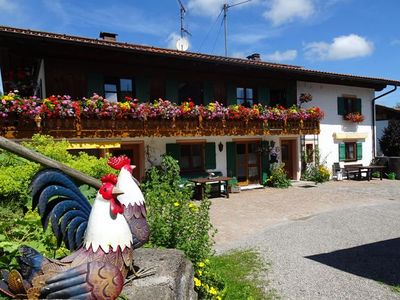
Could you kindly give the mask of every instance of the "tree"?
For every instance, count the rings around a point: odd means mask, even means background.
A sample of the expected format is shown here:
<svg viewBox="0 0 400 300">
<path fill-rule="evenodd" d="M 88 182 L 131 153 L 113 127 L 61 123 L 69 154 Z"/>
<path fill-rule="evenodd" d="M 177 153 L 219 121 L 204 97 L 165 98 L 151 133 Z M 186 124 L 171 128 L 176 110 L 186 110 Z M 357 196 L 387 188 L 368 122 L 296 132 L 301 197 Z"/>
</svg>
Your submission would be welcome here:
<svg viewBox="0 0 400 300">
<path fill-rule="evenodd" d="M 400 121 L 398 120 L 390 120 L 389 123 L 388 127 L 384 129 L 384 133 L 381 139 L 379 140 L 380 146 L 385 156 L 400 156 Z"/>
</svg>

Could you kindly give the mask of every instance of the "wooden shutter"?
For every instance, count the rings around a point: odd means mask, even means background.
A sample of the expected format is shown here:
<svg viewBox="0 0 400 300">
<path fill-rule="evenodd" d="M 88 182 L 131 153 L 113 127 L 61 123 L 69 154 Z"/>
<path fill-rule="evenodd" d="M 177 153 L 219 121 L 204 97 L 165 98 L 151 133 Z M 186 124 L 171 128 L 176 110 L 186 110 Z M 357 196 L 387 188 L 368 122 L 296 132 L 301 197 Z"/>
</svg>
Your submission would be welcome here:
<svg viewBox="0 0 400 300">
<path fill-rule="evenodd" d="M 345 98 L 341 97 L 338 97 L 337 100 L 338 111 L 338 115 L 342 115 L 342 116 L 346 114 L 345 109 Z"/>
<path fill-rule="evenodd" d="M 213 83 L 209 81 L 205 81 L 203 84 L 203 104 L 205 105 L 211 102 L 213 102 L 215 101 L 214 96 L 214 88 Z"/>
<path fill-rule="evenodd" d="M 264 184 L 268 178 L 269 174 L 269 155 L 265 155 L 261 154 L 261 175 L 262 173 L 261 179 L 261 183 Z M 263 149 L 268 148 L 268 144 L 267 141 L 262 141 L 261 144 Z"/>
<path fill-rule="evenodd" d="M 236 88 L 233 83 L 229 82 L 227 84 L 227 105 L 237 104 L 236 92 Z"/>
<path fill-rule="evenodd" d="M 257 87 L 257 93 L 258 103 L 262 104 L 263 105 L 268 105 L 269 103 L 269 89 L 267 86 L 261 85 Z"/>
<path fill-rule="evenodd" d="M 166 144 L 166 154 L 169 155 L 175 159 L 179 161 L 180 159 L 180 146 L 179 144 L 169 143 L 171 144 Z"/>
<path fill-rule="evenodd" d="M 172 102 L 178 103 L 179 99 L 178 98 L 178 82 L 175 80 L 170 79 L 166 81 L 166 99 Z"/>
<path fill-rule="evenodd" d="M 345 161 L 346 157 L 345 143 L 339 143 L 339 161 Z"/>
<path fill-rule="evenodd" d="M 352 101 L 355 101 L 355 112 L 360 112 L 358 113 L 362 114 L 362 104 L 361 104 L 362 102 L 360 98 L 355 99 Z"/>
<path fill-rule="evenodd" d="M 286 98 L 287 96 L 285 107 L 290 107 L 294 105 L 297 105 L 297 86 L 296 82 L 287 87 L 286 92 Z"/>
<path fill-rule="evenodd" d="M 360 142 L 358 142 L 356 146 L 357 148 L 357 160 L 362 160 L 362 143 Z"/>
<path fill-rule="evenodd" d="M 216 152 L 215 147 L 216 149 L 216 144 L 214 143 L 206 143 L 205 146 L 205 169 L 216 169 Z"/>
<path fill-rule="evenodd" d="M 148 102 L 154 99 L 150 99 L 150 81 L 149 79 L 145 77 L 138 76 L 136 77 L 135 78 L 135 87 L 136 91 L 135 96 L 140 102 Z"/>
<path fill-rule="evenodd" d="M 227 176 L 231 177 L 235 177 L 236 175 L 236 146 L 235 142 L 227 142 L 226 144 L 226 148 L 227 168 Z"/>
<path fill-rule="evenodd" d="M 87 96 L 90 97 L 95 93 L 104 96 L 104 78 L 101 74 L 91 73 L 89 75 L 88 73 L 87 84 Z"/>
</svg>

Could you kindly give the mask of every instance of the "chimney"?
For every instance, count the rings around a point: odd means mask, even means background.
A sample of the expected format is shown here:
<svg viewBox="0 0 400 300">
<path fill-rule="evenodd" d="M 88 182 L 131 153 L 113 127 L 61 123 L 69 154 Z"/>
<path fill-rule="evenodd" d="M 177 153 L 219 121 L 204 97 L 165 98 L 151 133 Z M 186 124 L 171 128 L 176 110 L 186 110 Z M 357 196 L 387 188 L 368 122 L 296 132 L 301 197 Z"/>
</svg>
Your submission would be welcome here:
<svg viewBox="0 0 400 300">
<path fill-rule="evenodd" d="M 100 32 L 100 36 L 99 34 L 100 39 L 107 41 L 110 41 L 115 42 L 116 40 L 116 38 L 118 34 L 105 32 Z"/>
<path fill-rule="evenodd" d="M 248 60 L 259 61 L 261 61 L 261 58 L 259 53 L 254 53 L 248 56 L 247 57 Z"/>
</svg>

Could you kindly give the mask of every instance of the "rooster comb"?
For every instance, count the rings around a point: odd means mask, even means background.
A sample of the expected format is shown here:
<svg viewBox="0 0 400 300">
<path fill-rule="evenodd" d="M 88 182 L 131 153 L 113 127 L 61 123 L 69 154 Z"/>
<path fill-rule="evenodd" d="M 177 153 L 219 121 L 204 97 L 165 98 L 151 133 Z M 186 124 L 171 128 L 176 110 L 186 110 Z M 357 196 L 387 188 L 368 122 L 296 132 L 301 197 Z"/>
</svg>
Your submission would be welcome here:
<svg viewBox="0 0 400 300">
<path fill-rule="evenodd" d="M 130 160 L 127 156 L 123 155 L 117 157 L 113 157 L 109 158 L 108 163 L 109 166 L 117 170 L 121 170 L 123 166 L 128 165 L 130 165 Z"/>
<path fill-rule="evenodd" d="M 101 180 L 103 184 L 108 182 L 109 183 L 113 183 L 111 184 L 116 185 L 117 183 L 117 176 L 114 174 L 108 174 L 103 176 L 102 175 Z"/>
</svg>

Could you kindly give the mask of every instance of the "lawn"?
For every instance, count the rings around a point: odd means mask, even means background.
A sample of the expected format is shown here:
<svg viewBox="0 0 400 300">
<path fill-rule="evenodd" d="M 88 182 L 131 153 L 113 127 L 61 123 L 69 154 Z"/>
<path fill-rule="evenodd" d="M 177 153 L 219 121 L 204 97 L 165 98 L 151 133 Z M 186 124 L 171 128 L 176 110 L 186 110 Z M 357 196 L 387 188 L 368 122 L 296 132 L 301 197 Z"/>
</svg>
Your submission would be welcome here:
<svg viewBox="0 0 400 300">
<path fill-rule="evenodd" d="M 224 280 L 227 287 L 227 291 L 225 299 L 230 300 L 240 300 L 247 299 L 251 300 L 266 299 L 279 299 L 275 291 L 266 287 L 266 282 L 261 279 L 261 275 L 267 271 L 270 265 L 264 263 L 260 257 L 259 253 L 254 250 L 238 250 L 221 255 L 212 257 L 210 260 L 210 268 Z"/>
</svg>

